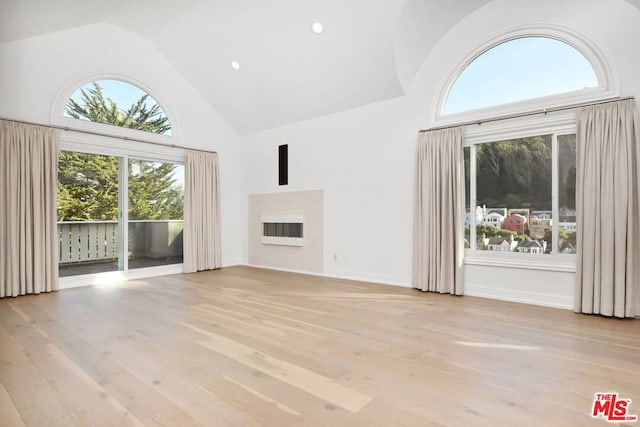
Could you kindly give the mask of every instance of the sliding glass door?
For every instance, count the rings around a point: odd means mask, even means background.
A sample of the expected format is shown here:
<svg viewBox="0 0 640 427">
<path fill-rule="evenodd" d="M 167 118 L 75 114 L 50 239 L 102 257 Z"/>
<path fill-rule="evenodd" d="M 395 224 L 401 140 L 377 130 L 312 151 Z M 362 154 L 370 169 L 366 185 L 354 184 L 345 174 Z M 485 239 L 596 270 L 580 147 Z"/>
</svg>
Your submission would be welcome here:
<svg viewBox="0 0 640 427">
<path fill-rule="evenodd" d="M 182 243 L 184 166 L 172 163 L 132 159 L 125 157 L 65 151 L 61 151 L 58 174 L 59 273 L 61 277 L 111 272 L 183 263 Z"/>
</svg>

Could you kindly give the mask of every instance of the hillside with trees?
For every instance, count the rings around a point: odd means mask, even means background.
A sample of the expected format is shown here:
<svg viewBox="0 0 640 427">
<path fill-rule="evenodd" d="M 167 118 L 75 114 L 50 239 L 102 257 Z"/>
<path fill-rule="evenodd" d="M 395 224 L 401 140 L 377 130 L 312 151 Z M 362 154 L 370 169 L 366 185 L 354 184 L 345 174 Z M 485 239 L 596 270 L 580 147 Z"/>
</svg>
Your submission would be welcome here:
<svg viewBox="0 0 640 427">
<path fill-rule="evenodd" d="M 476 145 L 477 197 L 478 206 L 484 205 L 494 207 L 527 208 L 534 210 L 551 210 L 552 181 L 551 136 L 547 135 Z"/>
</svg>

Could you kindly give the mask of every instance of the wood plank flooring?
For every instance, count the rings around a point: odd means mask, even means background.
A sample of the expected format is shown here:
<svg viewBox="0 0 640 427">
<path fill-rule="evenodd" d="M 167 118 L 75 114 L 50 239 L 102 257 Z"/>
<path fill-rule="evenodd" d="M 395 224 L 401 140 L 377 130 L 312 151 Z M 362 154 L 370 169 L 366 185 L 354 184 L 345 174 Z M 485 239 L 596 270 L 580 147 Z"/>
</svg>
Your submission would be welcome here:
<svg viewBox="0 0 640 427">
<path fill-rule="evenodd" d="M 615 391 L 632 400 L 629 413 L 640 415 L 640 321 L 611 319 L 575 314 L 567 311 L 467 297 L 423 293 L 416 290 L 242 267 L 233 267 L 211 272 L 139 280 L 116 285 L 79 288 L 48 294 L 0 300 L 0 426 L 434 426 L 567 426 L 612 425 L 590 416 L 594 393 Z"/>
</svg>

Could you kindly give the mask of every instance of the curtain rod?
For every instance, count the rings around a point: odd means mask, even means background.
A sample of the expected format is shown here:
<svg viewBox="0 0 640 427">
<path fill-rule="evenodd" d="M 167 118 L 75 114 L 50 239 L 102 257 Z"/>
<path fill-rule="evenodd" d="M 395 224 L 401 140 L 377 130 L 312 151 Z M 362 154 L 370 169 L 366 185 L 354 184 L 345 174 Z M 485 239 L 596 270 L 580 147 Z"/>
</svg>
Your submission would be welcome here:
<svg viewBox="0 0 640 427">
<path fill-rule="evenodd" d="M 150 141 L 142 139 L 125 136 L 116 136 L 109 134 L 95 131 L 78 129 L 66 126 L 56 125 L 48 125 L 39 123 L 20 120 L 4 118 L 0 117 L 0 120 L 9 121 L 11 122 L 39 126 L 67 131 L 71 131 L 86 134 L 121 139 L 128 141 L 132 141 L 172 148 L 182 149 L 210 153 L 218 153 L 215 151 L 192 148 L 174 144 L 165 144 L 158 142 Z"/>
<path fill-rule="evenodd" d="M 486 123 L 499 121 L 541 114 L 545 114 L 553 112 L 568 110 L 583 107 L 604 104 L 608 103 L 635 99 L 634 95 L 627 97 L 622 97 L 600 101 L 574 104 L 566 106 L 550 108 L 544 108 L 540 110 L 494 117 L 485 119 L 463 122 L 455 124 L 432 127 L 432 128 L 418 130 L 420 133 L 457 127 L 475 125 L 479 125 Z"/>
</svg>

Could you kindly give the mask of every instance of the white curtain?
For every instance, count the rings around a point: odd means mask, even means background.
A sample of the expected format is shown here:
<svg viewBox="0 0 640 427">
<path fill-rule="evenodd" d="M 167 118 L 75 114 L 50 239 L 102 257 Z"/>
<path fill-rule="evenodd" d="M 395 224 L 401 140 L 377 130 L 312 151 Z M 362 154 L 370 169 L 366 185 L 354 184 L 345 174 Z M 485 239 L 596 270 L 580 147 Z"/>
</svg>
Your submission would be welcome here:
<svg viewBox="0 0 640 427">
<path fill-rule="evenodd" d="M 415 188 L 413 252 L 413 287 L 421 290 L 459 295 L 463 294 L 462 285 L 462 269 L 464 245 L 464 219 L 465 205 L 463 131 L 460 127 L 419 133 L 417 151 L 417 178 Z"/>
<path fill-rule="evenodd" d="M 57 172 L 59 150 L 59 131 L 45 127 L 0 120 L 0 297 L 34 294 L 58 290 L 58 237 L 56 219 Z"/>
<path fill-rule="evenodd" d="M 190 150 L 186 150 L 185 161 L 184 234 L 184 272 L 193 272 L 221 268 L 220 208 L 219 203 L 218 159 L 217 154 Z"/>
<path fill-rule="evenodd" d="M 640 315 L 640 219 L 639 208 L 640 186 L 639 163 L 640 121 L 635 100 L 626 100 L 581 108 L 577 113 L 577 125 L 576 146 L 577 153 L 576 176 L 577 250 L 577 267 L 574 311 L 618 317 L 632 317 Z"/>
</svg>

